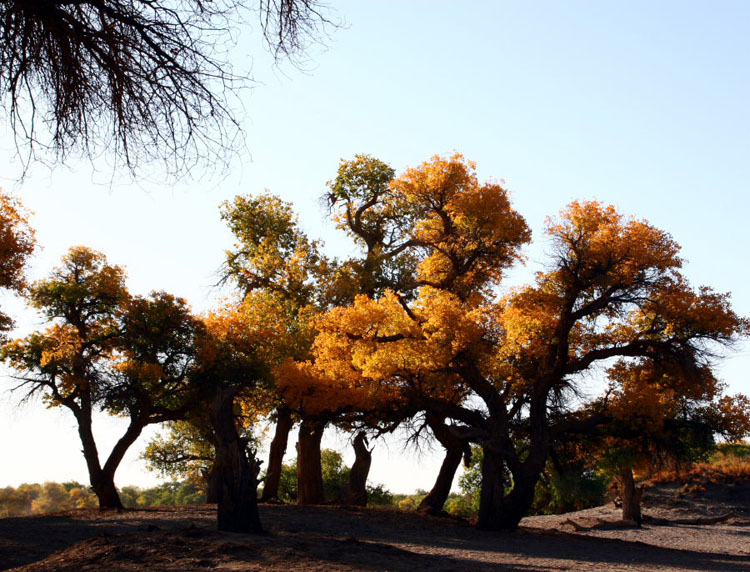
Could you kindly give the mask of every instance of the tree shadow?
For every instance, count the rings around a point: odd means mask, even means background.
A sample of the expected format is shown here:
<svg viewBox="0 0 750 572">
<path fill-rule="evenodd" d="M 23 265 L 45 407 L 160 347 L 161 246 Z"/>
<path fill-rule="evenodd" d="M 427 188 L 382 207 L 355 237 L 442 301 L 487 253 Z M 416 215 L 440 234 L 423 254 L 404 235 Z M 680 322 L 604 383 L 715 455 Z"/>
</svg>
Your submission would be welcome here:
<svg viewBox="0 0 750 572">
<path fill-rule="evenodd" d="M 123 513 L 80 512 L 52 516 L 0 519 L 0 570 L 48 559 L 34 570 L 78 570 L 84 563 L 98 569 L 131 570 L 135 562 L 166 572 L 209 568 L 224 564 L 240 565 L 243 569 L 387 570 L 460 570 L 537 572 L 575 568 L 577 564 L 599 565 L 603 571 L 628 566 L 639 569 L 665 569 L 716 572 L 745 572 L 750 569 L 750 556 L 655 546 L 635 540 L 605 538 L 540 529 L 523 529 L 514 533 L 477 531 L 466 522 L 395 511 L 363 509 L 352 510 L 330 507 L 261 506 L 263 520 L 269 532 L 266 536 L 225 533 L 215 531 L 215 508 L 203 506 L 130 511 Z M 744 542 L 749 530 L 737 530 L 739 544 Z"/>
</svg>

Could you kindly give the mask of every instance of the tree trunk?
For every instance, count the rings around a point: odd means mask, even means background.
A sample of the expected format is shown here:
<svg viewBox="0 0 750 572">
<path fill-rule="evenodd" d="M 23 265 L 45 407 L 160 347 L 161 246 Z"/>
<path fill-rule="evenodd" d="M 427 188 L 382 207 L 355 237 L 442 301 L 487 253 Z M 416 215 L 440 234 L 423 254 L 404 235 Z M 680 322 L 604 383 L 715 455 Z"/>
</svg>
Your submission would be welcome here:
<svg viewBox="0 0 750 572">
<path fill-rule="evenodd" d="M 643 492 L 643 487 L 636 487 L 631 466 L 627 466 L 621 470 L 620 475 L 622 502 L 622 519 L 634 521 L 640 526 L 643 522 L 643 518 L 641 512 L 641 500 Z"/>
<path fill-rule="evenodd" d="M 367 439 L 365 431 L 361 431 L 354 437 L 353 446 L 355 453 L 355 459 L 350 472 L 348 496 L 348 503 L 354 506 L 367 506 L 367 494 L 366 485 L 372 459 L 371 451 L 367 447 Z"/>
<path fill-rule="evenodd" d="M 278 492 L 281 476 L 283 459 L 287 446 L 289 434 L 294 424 L 290 410 L 286 408 L 279 408 L 277 411 L 277 419 L 274 437 L 271 443 L 268 463 L 263 492 L 261 496 L 261 501 L 266 501 L 272 499 L 278 498 Z"/>
<path fill-rule="evenodd" d="M 549 456 L 551 443 L 547 415 L 547 394 L 542 390 L 545 385 L 541 384 L 536 389 L 529 407 L 530 439 L 523 462 L 513 444 L 501 416 L 495 425 L 490 427 L 492 437 L 483 447 L 482 482 L 478 527 L 489 530 L 516 530 L 522 518 L 527 514 L 533 503 L 536 485 L 544 469 Z M 512 476 L 512 488 L 507 495 L 504 490 L 506 465 Z"/>
<path fill-rule="evenodd" d="M 122 509 L 121 500 L 114 483 L 114 475 L 128 449 L 138 438 L 142 432 L 145 424 L 140 417 L 132 417 L 131 422 L 123 436 L 117 441 L 105 463 L 97 480 L 100 488 L 100 493 L 94 486 L 94 490 L 99 500 L 100 504 L 100 508 L 111 508 Z"/>
<path fill-rule="evenodd" d="M 486 444 L 483 448 L 483 456 L 481 470 L 482 475 L 478 521 L 476 527 L 488 530 L 500 530 L 501 519 L 503 508 L 505 481 L 505 471 L 502 456 L 492 447 Z"/>
<path fill-rule="evenodd" d="M 216 391 L 211 412 L 211 418 L 216 454 L 216 468 L 220 485 L 218 489 L 218 529 L 224 531 L 250 533 L 259 533 L 263 532 L 257 505 L 257 481 L 258 463 L 247 450 L 246 441 L 240 437 L 235 424 L 233 402 L 238 390 L 234 388 L 223 388 Z"/>
<path fill-rule="evenodd" d="M 92 489 L 96 495 L 99 502 L 99 510 L 114 509 L 120 510 L 124 508 L 115 485 L 112 477 L 106 476 L 104 472 L 100 471 L 97 476 L 91 475 L 90 480 Z"/>
<path fill-rule="evenodd" d="M 303 420 L 300 426 L 297 447 L 298 456 L 297 465 L 298 489 L 298 503 L 303 505 L 320 504 L 324 503 L 324 496 L 321 461 L 321 442 L 326 423 L 318 420 Z"/>
<path fill-rule="evenodd" d="M 463 454 L 460 449 L 451 448 L 447 448 L 445 452 L 445 456 L 436 480 L 431 490 L 424 498 L 419 505 L 417 510 L 421 512 L 425 512 L 429 514 L 440 514 L 449 495 L 455 474 L 460 464 Z"/>
<path fill-rule="evenodd" d="M 81 440 L 83 453 L 87 466 L 90 484 L 98 500 L 100 510 L 113 509 L 121 510 L 123 506 L 113 480 L 113 475 L 107 475 L 102 469 L 100 464 L 97 446 L 93 434 L 90 408 L 87 400 L 82 399 L 83 403 L 80 409 L 72 409 L 77 419 L 79 436 Z"/>
<path fill-rule="evenodd" d="M 418 506 L 418 511 L 430 514 L 440 514 L 447 499 L 457 470 L 468 446 L 456 437 L 445 423 L 445 418 L 438 417 L 428 414 L 427 421 L 435 436 L 444 448 L 446 453 L 436 480 L 431 490 Z"/>
<path fill-rule="evenodd" d="M 217 504 L 219 497 L 219 490 L 221 486 L 220 476 L 215 461 L 208 470 L 202 470 L 202 477 L 204 481 L 206 493 L 206 502 L 210 504 Z"/>
<path fill-rule="evenodd" d="M 543 468 L 544 464 L 541 460 L 542 450 L 532 450 L 525 462 L 517 467 L 513 475 L 513 487 L 507 495 L 504 490 L 506 478 L 505 468 L 502 455 L 493 447 L 484 445 L 483 450 L 482 477 L 482 486 L 477 527 L 486 530 L 516 530 L 521 520 L 525 516 L 533 503 L 535 487 Z"/>
</svg>

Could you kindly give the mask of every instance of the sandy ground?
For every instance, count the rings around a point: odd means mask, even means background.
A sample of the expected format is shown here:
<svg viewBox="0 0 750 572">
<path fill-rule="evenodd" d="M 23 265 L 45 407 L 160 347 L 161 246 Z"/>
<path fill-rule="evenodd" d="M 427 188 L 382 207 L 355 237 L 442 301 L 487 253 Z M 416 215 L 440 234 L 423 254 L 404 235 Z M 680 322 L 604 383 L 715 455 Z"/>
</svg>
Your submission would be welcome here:
<svg viewBox="0 0 750 572">
<path fill-rule="evenodd" d="M 452 570 L 547 572 L 564 570 L 577 571 L 693 570 L 731 572 L 750 572 L 750 486 L 710 493 L 705 499 L 679 499 L 667 488 L 647 495 L 645 513 L 662 519 L 717 515 L 733 509 L 737 514 L 722 524 L 663 526 L 645 525 L 641 528 L 577 532 L 563 521 L 570 518 L 581 524 L 592 524 L 597 518 L 614 521 L 620 516 L 612 505 L 565 515 L 528 517 L 516 533 L 493 533 L 476 530 L 466 521 L 385 510 L 262 505 L 261 515 L 268 534 L 258 536 L 215 532 L 215 508 L 209 505 L 101 513 L 95 510 L 76 511 L 48 516 L 0 519 L 0 568 L 27 572 L 76 571 L 153 571 L 243 570 L 296 571 L 359 570 L 363 571 Z"/>
</svg>

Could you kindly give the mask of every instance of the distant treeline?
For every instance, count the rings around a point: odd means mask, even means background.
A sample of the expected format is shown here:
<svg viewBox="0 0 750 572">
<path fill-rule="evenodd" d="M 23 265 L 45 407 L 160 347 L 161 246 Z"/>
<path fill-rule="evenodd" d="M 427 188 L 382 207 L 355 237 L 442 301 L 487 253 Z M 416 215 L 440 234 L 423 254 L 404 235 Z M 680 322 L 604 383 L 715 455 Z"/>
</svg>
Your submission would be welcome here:
<svg viewBox="0 0 750 572">
<path fill-rule="evenodd" d="M 549 468 L 536 488 L 532 514 L 548 514 L 574 511 L 602 504 L 607 498 L 607 485 L 612 479 L 603 469 L 592 470 L 571 462 L 563 472 Z M 700 460 L 643 475 L 644 479 L 654 483 L 673 482 L 683 484 L 682 493 L 700 493 L 710 484 L 734 484 L 750 482 L 750 443 L 735 444 L 723 443 L 716 446 Z M 63 483 L 25 484 L 15 487 L 0 488 L 0 517 L 22 516 L 97 507 L 97 499 L 90 487 L 74 481 Z M 174 506 L 206 503 L 206 495 L 201 486 L 186 480 L 169 482 L 150 488 L 127 486 L 118 491 L 125 507 Z M 482 459 L 481 450 L 477 448 L 474 452 L 472 463 L 458 480 L 460 493 L 450 492 L 444 506 L 445 513 L 467 518 L 476 518 L 478 513 Z M 340 452 L 322 448 L 321 460 L 324 489 L 330 504 L 345 504 L 347 487 L 351 469 L 344 464 Z M 393 493 L 380 484 L 368 487 L 368 506 L 404 510 L 416 510 L 427 494 L 425 490 L 418 490 L 412 494 Z M 295 503 L 297 499 L 296 460 L 283 465 L 279 489 L 279 499 L 288 503 Z M 610 495 L 619 493 L 616 488 L 608 490 Z"/>
<path fill-rule="evenodd" d="M 98 507 L 98 500 L 90 487 L 74 481 L 64 483 L 48 482 L 41 484 L 23 484 L 16 488 L 8 487 L 0 489 L 0 517 L 22 516 L 55 512 L 75 509 L 94 508 Z M 205 493 L 192 483 L 186 482 L 169 482 L 150 488 L 127 486 L 119 490 L 120 496 L 125 507 L 201 504 L 205 502 Z"/>
</svg>

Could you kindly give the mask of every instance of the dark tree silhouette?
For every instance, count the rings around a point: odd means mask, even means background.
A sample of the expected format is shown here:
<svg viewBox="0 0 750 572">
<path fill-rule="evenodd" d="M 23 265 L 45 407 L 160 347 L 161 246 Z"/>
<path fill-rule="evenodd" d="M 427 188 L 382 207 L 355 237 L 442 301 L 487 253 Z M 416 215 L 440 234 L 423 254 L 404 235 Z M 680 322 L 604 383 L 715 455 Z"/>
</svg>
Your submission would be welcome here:
<svg viewBox="0 0 750 572">
<path fill-rule="evenodd" d="M 198 164 L 224 164 L 241 139 L 238 121 L 230 107 L 231 97 L 247 78 L 234 73 L 227 56 L 235 38 L 234 29 L 244 22 L 245 13 L 256 10 L 268 45 L 276 57 L 292 57 L 301 52 L 309 39 L 317 38 L 327 21 L 316 0 L 259 0 L 255 7 L 238 0 L 0 0 L 0 101 L 15 138 L 17 151 L 27 167 L 40 151 L 50 151 L 55 161 L 64 161 L 73 151 L 91 159 L 106 151 L 114 154 L 116 164 L 125 165 L 133 175 L 143 163 L 162 159 L 171 175 L 182 175 Z"/>
</svg>

